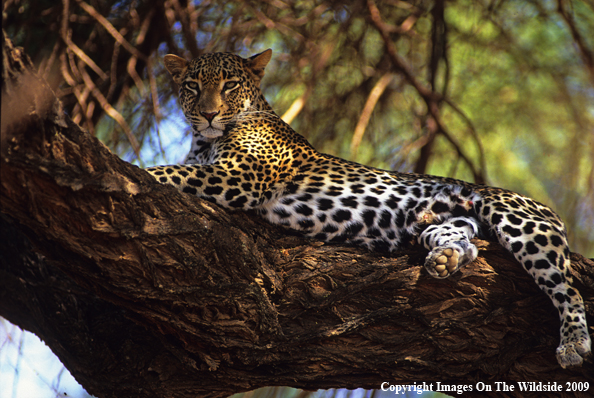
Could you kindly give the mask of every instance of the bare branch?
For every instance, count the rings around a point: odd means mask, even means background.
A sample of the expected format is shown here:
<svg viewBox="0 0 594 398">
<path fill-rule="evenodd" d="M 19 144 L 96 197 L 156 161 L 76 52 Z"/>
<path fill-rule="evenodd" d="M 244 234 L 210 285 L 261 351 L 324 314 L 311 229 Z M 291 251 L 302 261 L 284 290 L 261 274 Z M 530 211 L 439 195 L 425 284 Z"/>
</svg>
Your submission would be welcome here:
<svg viewBox="0 0 594 398">
<path fill-rule="evenodd" d="M 100 67 L 75 44 L 72 41 L 70 37 L 72 31 L 69 31 L 64 39 L 65 42 L 69 50 L 70 50 L 96 73 L 98 74 L 101 79 L 105 80 L 109 77 L 106 73 L 102 71 Z"/>
<path fill-rule="evenodd" d="M 570 14 L 566 9 L 565 5 L 566 1 L 564 0 L 557 0 L 558 5 L 557 10 L 569 28 L 572 36 L 578 48 L 583 61 L 586 66 L 586 68 L 589 72 L 590 80 L 593 87 L 594 87 L 594 52 L 588 48 L 586 42 L 578 30 L 575 22 Z"/>
<path fill-rule="evenodd" d="M 108 33 L 123 47 L 133 55 L 137 58 L 141 59 L 146 62 L 148 58 L 140 52 L 125 39 L 109 21 L 95 10 L 95 8 L 81 0 L 76 0 L 79 5 L 90 15 L 105 28 Z"/>
<path fill-rule="evenodd" d="M 290 124 L 296 116 L 298 116 L 304 106 L 306 101 L 309 97 L 310 93 L 310 90 L 308 90 L 302 95 L 294 100 L 290 107 L 287 110 L 281 117 L 286 123 Z"/>
<path fill-rule="evenodd" d="M 85 85 L 90 88 L 92 94 L 97 100 L 106 113 L 120 125 L 126 135 L 137 158 L 140 158 L 140 147 L 136 138 L 133 134 L 128 124 L 120 113 L 111 106 L 111 105 L 96 86 L 84 69 L 80 69 Z"/>
<path fill-rule="evenodd" d="M 438 132 L 444 135 L 455 148 L 458 154 L 465 162 L 473 175 L 475 182 L 479 183 L 483 183 L 485 179 L 482 173 L 476 169 L 473 162 L 463 153 L 461 149 L 452 138 L 442 121 L 439 112 L 439 104 L 443 98 L 440 94 L 426 87 L 415 77 L 413 72 L 403 59 L 398 54 L 389 36 L 389 28 L 383 21 L 379 10 L 373 0 L 367 0 L 368 9 L 371 17 L 372 22 L 379 32 L 382 37 L 387 52 L 396 70 L 403 74 L 405 78 L 416 90 L 427 105 L 427 110 L 433 121 L 428 121 L 429 135 L 428 143 L 430 144 L 435 136 Z M 424 172 L 424 167 L 423 170 L 416 170 L 416 172 Z M 436 129 L 433 129 L 433 123 L 434 121 Z"/>
<path fill-rule="evenodd" d="M 378 80 L 369 94 L 364 107 L 362 111 L 351 141 L 350 149 L 352 158 L 355 158 L 358 149 L 374 109 L 380 96 L 382 95 L 386 88 L 393 78 L 393 74 L 389 73 L 386 73 Z"/>
</svg>

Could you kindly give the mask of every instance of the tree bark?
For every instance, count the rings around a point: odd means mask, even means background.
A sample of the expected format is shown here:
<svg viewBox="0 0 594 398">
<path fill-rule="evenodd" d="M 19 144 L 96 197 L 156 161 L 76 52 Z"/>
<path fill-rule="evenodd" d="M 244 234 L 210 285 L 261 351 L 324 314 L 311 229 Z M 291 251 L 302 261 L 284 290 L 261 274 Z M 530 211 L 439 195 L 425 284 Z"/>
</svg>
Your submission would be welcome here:
<svg viewBox="0 0 594 398">
<path fill-rule="evenodd" d="M 558 316 L 552 304 L 515 260 L 497 244 L 477 240 L 481 257 L 447 280 L 431 279 L 422 266 L 427 251 L 417 246 L 391 254 L 309 241 L 246 213 L 233 213 L 155 182 L 146 172 L 117 158 L 102 144 L 64 116 L 49 87 L 31 72 L 29 60 L 6 40 L 3 44 L 3 77 L 1 170 L 0 315 L 41 337 L 89 393 L 102 397 L 220 397 L 264 386 L 281 385 L 308 389 L 331 388 L 380 388 L 381 383 L 430 385 L 462 385 L 473 389 L 464 396 L 527 396 L 519 391 L 518 382 L 560 383 L 564 391 L 550 396 L 588 396 L 594 389 L 594 367 L 590 359 L 580 368 L 560 369 L 555 358 L 559 329 Z M 594 262 L 573 253 L 575 284 L 585 299 L 589 323 L 594 325 Z M 590 392 L 568 393 L 566 382 L 590 382 Z M 513 386 L 515 391 L 496 391 L 498 381 Z M 482 382 L 493 392 L 478 392 Z"/>
</svg>

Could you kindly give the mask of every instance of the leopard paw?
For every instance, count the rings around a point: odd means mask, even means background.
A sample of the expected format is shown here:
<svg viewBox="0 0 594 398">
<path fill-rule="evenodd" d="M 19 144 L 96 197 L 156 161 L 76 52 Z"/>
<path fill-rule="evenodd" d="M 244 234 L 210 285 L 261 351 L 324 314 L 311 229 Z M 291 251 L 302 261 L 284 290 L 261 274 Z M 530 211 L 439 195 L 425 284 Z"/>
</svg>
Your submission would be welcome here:
<svg viewBox="0 0 594 398">
<path fill-rule="evenodd" d="M 564 369 L 571 366 L 581 366 L 583 362 L 583 358 L 591 354 L 591 344 L 589 336 L 587 337 L 578 339 L 576 342 L 569 342 L 565 344 L 561 344 L 556 350 L 556 356 L 559 364 Z"/>
<path fill-rule="evenodd" d="M 473 244 L 466 242 L 456 242 L 448 245 L 435 247 L 427 256 L 425 262 L 425 266 L 430 275 L 436 278 L 442 279 L 450 276 L 463 266 L 473 261 L 477 256 L 478 252 L 477 248 Z"/>
</svg>

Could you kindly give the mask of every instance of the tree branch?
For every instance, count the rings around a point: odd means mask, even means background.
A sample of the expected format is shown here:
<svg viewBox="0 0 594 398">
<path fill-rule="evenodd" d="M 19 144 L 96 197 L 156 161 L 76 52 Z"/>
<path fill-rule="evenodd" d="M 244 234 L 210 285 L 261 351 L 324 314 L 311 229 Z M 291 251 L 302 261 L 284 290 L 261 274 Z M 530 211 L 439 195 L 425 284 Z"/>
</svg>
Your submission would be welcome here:
<svg viewBox="0 0 594 398">
<path fill-rule="evenodd" d="M 481 257 L 448 280 L 431 279 L 422 266 L 426 251 L 417 247 L 389 255 L 307 241 L 248 214 L 230 212 L 157 183 L 144 171 L 115 157 L 106 147 L 60 113 L 49 88 L 33 74 L 23 54 L 4 41 L 1 167 L 2 238 L 0 244 L 0 315 L 42 337 L 87 391 L 97 396 L 221 397 L 267 385 L 284 385 L 308 389 L 329 388 L 379 388 L 382 382 L 393 384 L 431 383 L 460 384 L 530 381 L 594 381 L 594 367 L 590 360 L 578 369 L 560 369 L 555 358 L 559 325 L 555 308 L 521 267 L 498 245 L 478 241 Z M 583 295 L 590 318 L 594 312 L 594 263 L 573 254 L 576 285 Z M 473 391 L 464 396 L 502 396 L 499 392 L 486 393 Z M 526 396 L 513 391 L 507 396 Z"/>
<path fill-rule="evenodd" d="M 427 115 L 430 118 L 427 123 L 428 131 L 427 138 L 421 149 L 427 152 L 420 159 L 413 172 L 420 173 L 425 173 L 428 159 L 427 154 L 431 151 L 431 147 L 437 134 L 440 133 L 453 145 L 459 157 L 463 159 L 473 175 L 474 182 L 478 184 L 484 184 L 486 180 L 485 170 L 477 169 L 471 159 L 465 154 L 449 132 L 445 126 L 440 115 L 439 104 L 446 98 L 441 94 L 426 86 L 416 78 L 411 68 L 399 55 L 390 37 L 390 27 L 382 19 L 381 13 L 373 0 L 367 0 L 367 6 L 372 24 L 376 27 L 381 36 L 393 66 L 414 88 L 425 103 L 427 107 Z M 479 165 L 484 167 L 484 162 L 481 158 Z M 453 107 L 453 110 L 458 113 L 458 108 Z"/>
</svg>

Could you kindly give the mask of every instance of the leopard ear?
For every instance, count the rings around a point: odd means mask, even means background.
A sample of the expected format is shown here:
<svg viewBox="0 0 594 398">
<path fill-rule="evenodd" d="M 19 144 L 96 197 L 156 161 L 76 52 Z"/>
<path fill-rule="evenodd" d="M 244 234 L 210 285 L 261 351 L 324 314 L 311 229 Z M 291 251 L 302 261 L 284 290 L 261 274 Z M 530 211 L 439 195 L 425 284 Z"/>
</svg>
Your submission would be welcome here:
<svg viewBox="0 0 594 398">
<path fill-rule="evenodd" d="M 272 54 L 272 50 L 268 49 L 261 53 L 251 56 L 248 60 L 247 66 L 252 73 L 255 77 L 258 84 L 264 75 L 264 70 L 266 66 L 269 62 Z"/>
<path fill-rule="evenodd" d="M 178 84 L 181 84 L 181 78 L 187 69 L 188 61 L 178 56 L 171 54 L 169 54 L 164 56 L 164 63 L 166 68 L 172 76 L 174 81 Z"/>
</svg>

